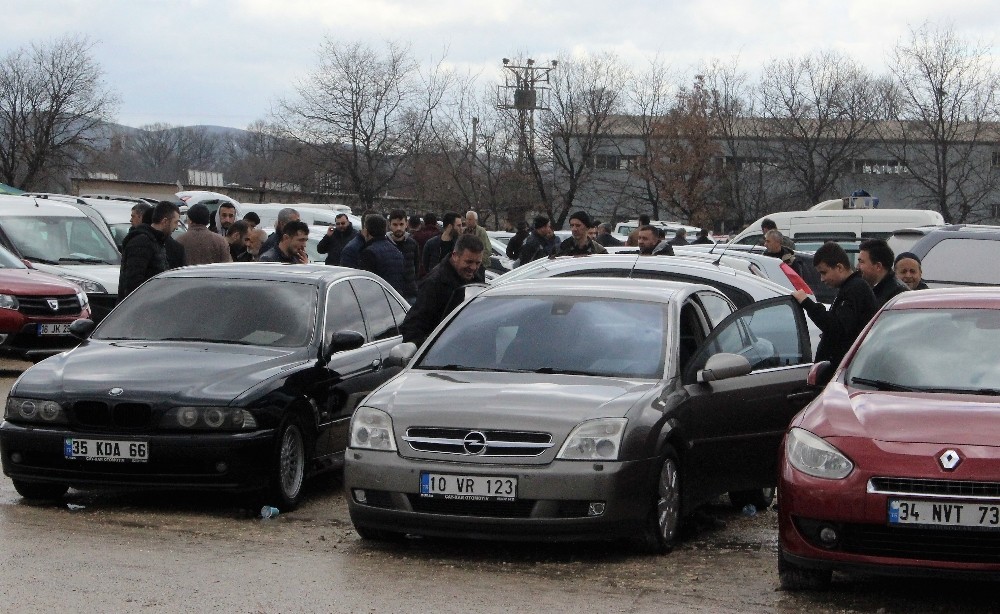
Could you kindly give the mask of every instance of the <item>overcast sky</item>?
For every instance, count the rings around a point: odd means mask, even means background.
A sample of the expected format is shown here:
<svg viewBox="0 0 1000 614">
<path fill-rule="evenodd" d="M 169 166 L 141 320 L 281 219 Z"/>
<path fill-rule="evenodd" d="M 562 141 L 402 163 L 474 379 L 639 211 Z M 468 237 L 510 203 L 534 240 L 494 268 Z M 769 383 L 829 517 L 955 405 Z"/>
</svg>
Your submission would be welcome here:
<svg viewBox="0 0 1000 614">
<path fill-rule="evenodd" d="M 175 125 L 209 124 L 243 128 L 253 120 L 266 118 L 276 98 L 291 95 L 296 81 L 317 65 L 317 51 L 325 35 L 344 41 L 362 40 L 378 45 L 389 38 L 410 44 L 417 58 L 428 65 L 447 51 L 447 61 L 458 68 L 482 74 L 484 78 L 499 78 L 501 57 L 521 54 L 545 62 L 561 53 L 612 50 L 636 66 L 658 53 L 676 69 L 685 71 L 712 58 L 740 58 L 741 67 L 756 72 L 769 58 L 797 56 L 822 49 L 836 49 L 851 55 L 876 72 L 884 70 L 886 50 L 924 21 L 953 25 L 962 36 L 994 46 L 1000 19 L 995 0 L 648 0 L 488 0 L 5 0 L 0 53 L 70 33 L 83 33 L 97 43 L 92 53 L 104 70 L 107 83 L 122 99 L 117 121 L 132 127 L 157 122 Z"/>
</svg>

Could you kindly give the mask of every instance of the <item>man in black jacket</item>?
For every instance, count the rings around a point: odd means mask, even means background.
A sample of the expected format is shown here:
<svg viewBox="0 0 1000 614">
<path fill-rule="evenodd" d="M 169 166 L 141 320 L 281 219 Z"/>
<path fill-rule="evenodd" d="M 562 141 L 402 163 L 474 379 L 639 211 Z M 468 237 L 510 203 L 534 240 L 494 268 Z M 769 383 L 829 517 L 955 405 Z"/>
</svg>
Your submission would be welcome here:
<svg viewBox="0 0 1000 614">
<path fill-rule="evenodd" d="M 389 216 L 389 232 L 387 236 L 396 247 L 403 254 L 405 264 L 403 289 L 399 293 L 412 305 L 416 298 L 417 285 L 416 280 L 420 265 L 419 258 L 419 248 L 416 242 L 407 232 L 407 218 L 404 210 L 393 210 Z"/>
<path fill-rule="evenodd" d="M 534 260 L 546 257 L 554 253 L 557 248 L 558 243 L 548 218 L 544 216 L 536 216 L 533 221 L 533 229 L 524 242 L 519 255 L 517 266 L 522 266 Z"/>
<path fill-rule="evenodd" d="M 880 308 L 893 297 L 910 289 L 897 278 L 894 271 L 894 253 L 885 240 L 881 239 L 869 239 L 860 243 L 857 259 L 857 267 L 862 276 L 872 287 L 876 300 L 876 310 Z"/>
<path fill-rule="evenodd" d="M 828 311 L 822 304 L 816 302 L 801 289 L 791 293 L 809 317 L 823 333 L 816 351 L 816 361 L 830 361 L 834 366 L 838 365 L 876 311 L 875 297 L 870 286 L 858 272 L 853 270 L 846 252 L 839 244 L 831 241 L 824 244 L 815 252 L 813 263 L 820 275 L 821 282 L 838 289 L 836 297 Z"/>
<path fill-rule="evenodd" d="M 365 244 L 359 255 L 359 268 L 376 274 L 389 284 L 404 297 L 405 283 L 405 271 L 407 267 L 403 254 L 396 248 L 388 237 L 386 231 L 386 221 L 381 214 L 370 214 L 364 218 L 364 229 L 362 234 L 365 238 Z"/>
<path fill-rule="evenodd" d="M 140 224 L 131 228 L 123 241 L 119 287 L 119 298 L 123 299 L 136 288 L 150 278 L 166 270 L 168 265 L 165 247 L 166 238 L 177 228 L 180 218 L 179 209 L 173 202 L 161 201 L 152 209 L 151 224 Z"/>
<path fill-rule="evenodd" d="M 422 249 L 422 270 L 427 274 L 448 257 L 453 250 L 457 239 L 463 232 L 464 219 L 456 212 L 446 212 L 442 218 L 443 227 L 441 233 L 428 239 Z"/>
<path fill-rule="evenodd" d="M 582 256 L 596 254 L 606 254 L 607 250 L 595 240 L 589 237 L 588 232 L 590 225 L 590 216 L 584 211 L 577 211 L 570 216 L 569 221 L 572 236 L 561 242 L 552 256 Z"/>
<path fill-rule="evenodd" d="M 323 254 L 327 254 L 325 261 L 325 265 L 340 265 L 342 249 L 360 232 L 352 226 L 353 225 L 346 214 L 340 213 L 335 218 L 335 225 L 329 227 L 325 235 L 319 242 L 317 246 L 318 253 Z"/>
<path fill-rule="evenodd" d="M 438 324 L 460 304 L 464 301 L 465 294 L 461 287 L 474 282 L 476 273 L 481 264 L 481 257 L 485 247 L 476 235 L 460 235 L 457 240 L 454 248 L 448 257 L 435 267 L 424 279 L 419 288 L 416 301 L 412 308 L 408 311 L 400 328 L 404 341 L 421 345 Z"/>
</svg>

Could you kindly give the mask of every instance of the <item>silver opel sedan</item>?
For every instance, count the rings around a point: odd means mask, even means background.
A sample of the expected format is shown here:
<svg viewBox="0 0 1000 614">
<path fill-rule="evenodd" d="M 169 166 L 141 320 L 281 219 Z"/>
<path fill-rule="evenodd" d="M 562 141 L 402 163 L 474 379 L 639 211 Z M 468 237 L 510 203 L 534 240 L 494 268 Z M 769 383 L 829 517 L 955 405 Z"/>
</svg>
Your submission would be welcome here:
<svg viewBox="0 0 1000 614">
<path fill-rule="evenodd" d="M 680 523 L 697 506 L 728 492 L 734 504 L 769 504 L 777 478 L 778 447 L 789 419 L 816 394 L 805 382 L 812 355 L 804 316 L 791 297 L 777 297 L 737 310 L 719 290 L 701 285 L 649 280 L 565 278 L 513 282 L 488 289 L 464 304 L 439 326 L 419 350 L 409 343 L 395 347 L 389 360 L 408 366 L 362 401 L 352 418 L 345 467 L 345 490 L 354 527 L 365 539 L 394 539 L 408 534 L 523 540 L 627 539 L 646 551 L 666 552 L 673 546 Z"/>
</svg>

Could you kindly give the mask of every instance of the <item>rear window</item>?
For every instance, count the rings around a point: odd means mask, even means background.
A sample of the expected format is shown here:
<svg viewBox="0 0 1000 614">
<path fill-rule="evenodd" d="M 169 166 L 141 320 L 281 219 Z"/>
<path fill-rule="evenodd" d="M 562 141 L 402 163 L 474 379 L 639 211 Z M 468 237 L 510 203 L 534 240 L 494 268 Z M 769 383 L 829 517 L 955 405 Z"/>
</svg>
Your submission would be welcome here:
<svg viewBox="0 0 1000 614">
<path fill-rule="evenodd" d="M 1000 269 L 994 265 L 1000 260 L 1000 241 L 970 238 L 954 238 L 943 240 L 933 246 L 922 260 L 922 271 L 924 280 L 928 282 L 949 283 L 964 285 L 1000 285 Z"/>
</svg>

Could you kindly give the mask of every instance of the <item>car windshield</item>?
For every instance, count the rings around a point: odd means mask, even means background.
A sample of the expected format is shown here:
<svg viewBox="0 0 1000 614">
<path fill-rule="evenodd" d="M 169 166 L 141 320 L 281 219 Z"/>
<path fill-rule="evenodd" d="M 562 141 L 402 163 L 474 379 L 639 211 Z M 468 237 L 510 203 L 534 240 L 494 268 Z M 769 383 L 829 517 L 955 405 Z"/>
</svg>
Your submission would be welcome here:
<svg viewBox="0 0 1000 614">
<path fill-rule="evenodd" d="M 847 381 L 851 386 L 884 390 L 938 392 L 964 392 L 1000 395 L 1000 309 L 911 309 L 884 312 L 869 332 L 846 371 Z"/>
<path fill-rule="evenodd" d="M 313 285 L 293 282 L 211 278 L 155 278 L 132 293 L 94 332 L 93 338 L 107 340 L 180 340 L 276 347 L 305 347 L 311 339 L 316 317 L 317 291 Z"/>
<path fill-rule="evenodd" d="M 532 297 L 479 297 L 466 306 L 448 325 L 415 367 L 429 369 L 473 370 L 576 374 L 636 378 L 661 378 L 664 364 L 667 314 L 665 304 L 605 298 L 553 296 Z"/>
<path fill-rule="evenodd" d="M 4 232 L 24 258 L 34 261 L 55 264 L 120 264 L 120 256 L 116 248 L 94 224 L 90 217 L 78 217 L 65 216 L 23 217 L 5 217 L 0 220 L 0 224 Z"/>
</svg>

